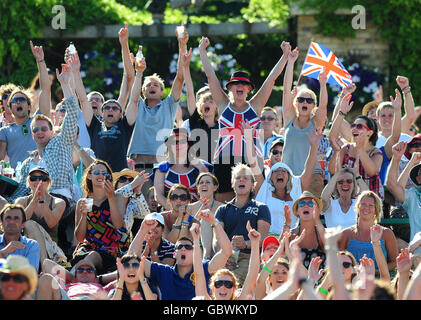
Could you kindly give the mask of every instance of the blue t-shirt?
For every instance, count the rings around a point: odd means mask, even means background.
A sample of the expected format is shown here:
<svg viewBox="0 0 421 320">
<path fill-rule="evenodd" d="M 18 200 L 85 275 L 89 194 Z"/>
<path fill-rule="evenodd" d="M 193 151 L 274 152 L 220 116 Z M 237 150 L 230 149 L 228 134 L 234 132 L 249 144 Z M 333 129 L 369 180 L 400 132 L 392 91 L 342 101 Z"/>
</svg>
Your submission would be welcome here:
<svg viewBox="0 0 421 320">
<path fill-rule="evenodd" d="M 408 214 L 410 227 L 410 241 L 412 241 L 416 233 L 421 232 L 421 188 L 419 189 L 416 187 L 412 187 L 409 189 L 405 189 L 405 198 L 404 202 L 402 206 Z"/>
<path fill-rule="evenodd" d="M 16 168 L 18 161 L 22 162 L 30 156 L 29 152 L 37 149 L 37 145 L 33 139 L 30 126 L 33 118 L 29 117 L 23 125 L 19 125 L 15 123 L 11 124 L 0 129 L 0 141 L 4 141 L 7 143 L 7 147 L 6 151 L 8 156 L 9 156 L 10 162 L 12 168 Z"/>
<path fill-rule="evenodd" d="M 20 236 L 20 237 L 19 241 L 25 244 L 25 248 L 21 249 L 18 249 L 4 256 L 4 258 L 7 258 L 7 256 L 12 255 L 20 255 L 26 257 L 29 261 L 32 266 L 36 268 L 37 272 L 39 271 L 40 257 L 40 248 L 38 242 L 32 239 L 27 238 L 24 236 Z M 0 234 L 0 249 L 4 249 L 7 245 L 7 244 L 4 238 L 4 234 Z"/>
<path fill-rule="evenodd" d="M 195 289 L 195 275 L 192 268 L 190 272 L 186 274 L 184 278 L 181 278 L 176 271 L 177 265 L 171 266 L 153 262 L 151 264 L 150 279 L 159 286 L 161 293 L 161 300 L 191 300 L 196 296 Z M 209 291 L 208 283 L 211 276 L 208 271 L 209 260 L 204 260 L 203 265 L 207 287 L 208 293 Z"/>
<path fill-rule="evenodd" d="M 143 99 L 139 99 L 137 116 L 132 139 L 129 146 L 127 156 L 134 154 L 139 154 L 165 156 L 166 146 L 165 148 L 164 140 L 169 134 L 174 126 L 175 117 L 179 104 L 175 102 L 173 96 L 170 94 L 158 104 L 153 107 L 148 107 Z"/>
<path fill-rule="evenodd" d="M 231 241 L 234 235 L 243 235 L 245 241 L 249 240 L 248 236 L 248 232 L 246 228 L 247 221 L 250 221 L 251 227 L 257 230 L 257 226 L 258 220 L 263 220 L 271 224 L 271 216 L 270 211 L 267 205 L 252 199 L 243 207 L 239 208 L 234 204 L 235 198 L 233 200 L 225 205 L 220 206 L 217 210 L 215 215 L 216 219 L 224 223 L 224 230 Z M 239 251 L 246 253 L 250 253 L 251 249 L 242 249 Z"/>
</svg>

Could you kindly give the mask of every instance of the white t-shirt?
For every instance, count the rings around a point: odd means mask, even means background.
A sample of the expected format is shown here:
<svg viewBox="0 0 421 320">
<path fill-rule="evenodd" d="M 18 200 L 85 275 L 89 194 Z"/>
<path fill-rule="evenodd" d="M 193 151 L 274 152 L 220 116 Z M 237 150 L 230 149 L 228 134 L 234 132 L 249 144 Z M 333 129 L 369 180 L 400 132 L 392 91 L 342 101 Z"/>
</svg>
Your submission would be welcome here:
<svg viewBox="0 0 421 320">
<path fill-rule="evenodd" d="M 384 146 L 387 140 L 387 138 L 380 134 L 379 133 L 378 138 L 376 143 L 376 147 L 379 149 L 383 146 Z M 412 140 L 412 137 L 407 134 L 402 133 L 400 136 L 399 141 L 399 142 L 403 141 L 408 142 Z"/>
<path fill-rule="evenodd" d="M 330 205 L 327 211 L 321 213 L 325 216 L 325 223 L 327 228 L 332 228 L 340 226 L 344 229 L 356 224 L 356 213 L 354 210 L 356 199 L 353 199 L 350 207 L 346 213 L 343 212 L 339 203 L 339 199 L 333 199 L 330 201 Z"/>
</svg>

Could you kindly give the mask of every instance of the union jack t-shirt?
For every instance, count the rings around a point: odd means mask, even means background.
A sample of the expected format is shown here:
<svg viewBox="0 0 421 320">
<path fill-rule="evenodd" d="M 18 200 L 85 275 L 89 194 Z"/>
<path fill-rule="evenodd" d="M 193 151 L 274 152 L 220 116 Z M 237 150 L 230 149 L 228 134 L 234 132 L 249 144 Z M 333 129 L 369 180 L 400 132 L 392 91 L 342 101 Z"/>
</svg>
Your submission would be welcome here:
<svg viewBox="0 0 421 320">
<path fill-rule="evenodd" d="M 234 156 L 232 157 L 244 157 L 245 151 L 245 138 L 241 126 L 244 121 L 248 120 L 252 127 L 255 127 L 261 122 L 257 114 L 250 104 L 248 103 L 249 107 L 244 111 L 240 113 L 232 110 L 229 103 L 222 113 L 218 121 L 219 123 L 219 139 L 214 158 L 216 160 L 219 158 Z M 253 138 L 254 148 L 258 157 L 263 157 L 261 142 L 256 133 L 256 134 Z"/>
</svg>

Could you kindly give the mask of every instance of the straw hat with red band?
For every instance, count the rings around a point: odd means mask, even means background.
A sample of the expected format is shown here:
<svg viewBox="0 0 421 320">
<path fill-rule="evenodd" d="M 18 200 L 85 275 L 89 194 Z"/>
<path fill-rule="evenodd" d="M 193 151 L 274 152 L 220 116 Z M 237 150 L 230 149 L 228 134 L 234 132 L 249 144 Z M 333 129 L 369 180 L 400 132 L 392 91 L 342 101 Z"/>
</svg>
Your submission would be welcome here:
<svg viewBox="0 0 421 320">
<path fill-rule="evenodd" d="M 254 88 L 254 84 L 250 81 L 248 73 L 243 71 L 237 71 L 232 74 L 232 75 L 229 82 L 225 86 L 228 91 L 228 86 L 232 84 L 237 84 L 241 82 L 245 82 L 252 87 L 253 90 Z"/>
<path fill-rule="evenodd" d="M 188 140 L 189 136 L 187 129 L 183 127 L 179 128 L 174 128 L 169 136 L 165 138 L 165 143 L 170 139 L 174 137 L 174 138 L 178 136 L 183 136 L 187 138 Z"/>
<path fill-rule="evenodd" d="M 405 153 L 403 154 L 408 158 L 406 159 L 411 159 L 412 155 L 409 151 L 409 150 L 413 144 L 417 143 L 421 143 L 421 134 L 418 134 L 414 136 L 411 141 L 407 144 Z"/>
<path fill-rule="evenodd" d="M 280 245 L 280 243 L 278 239 L 276 237 L 272 236 L 269 236 L 265 238 L 262 246 L 262 250 L 264 251 L 269 244 L 274 243 L 278 246 Z"/>
</svg>

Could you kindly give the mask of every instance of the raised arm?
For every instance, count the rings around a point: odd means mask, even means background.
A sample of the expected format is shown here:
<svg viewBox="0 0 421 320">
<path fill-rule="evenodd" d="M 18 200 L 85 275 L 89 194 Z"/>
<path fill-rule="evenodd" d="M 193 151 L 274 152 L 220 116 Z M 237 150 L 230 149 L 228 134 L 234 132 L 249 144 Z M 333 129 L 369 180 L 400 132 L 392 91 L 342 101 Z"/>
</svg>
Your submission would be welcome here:
<svg viewBox="0 0 421 320">
<path fill-rule="evenodd" d="M 42 46 L 34 46 L 31 40 L 30 43 L 31 49 L 37 64 L 40 75 L 39 80 L 41 92 L 39 98 L 39 109 L 41 113 L 49 117 L 51 116 L 50 112 L 51 108 L 51 86 L 52 84 L 49 78 L 46 63 L 44 59 L 44 54 Z"/>
<path fill-rule="evenodd" d="M 200 246 L 200 225 L 196 223 L 193 223 L 190 229 L 191 234 L 193 239 L 193 268 L 195 276 L 195 293 L 196 297 L 205 297 L 206 300 L 211 300 L 208 293 L 204 269 L 202 260 L 203 256 L 202 250 Z"/>
<path fill-rule="evenodd" d="M 398 171 L 399 163 L 406 149 L 406 143 L 402 141 L 394 145 L 392 149 L 393 155 L 387 171 L 386 180 L 386 184 L 387 188 L 393 195 L 398 202 L 403 203 L 405 199 L 405 187 L 398 183 Z M 410 161 L 405 168 L 404 172 L 407 171 L 409 176 L 409 172 L 412 167 Z M 410 170 L 406 170 L 409 166 Z"/>
<path fill-rule="evenodd" d="M 333 121 L 339 112 L 340 108 L 340 106 L 344 97 L 349 93 L 353 93 L 356 89 L 356 84 L 352 83 L 347 86 L 343 88 L 334 109 L 332 116 L 332 121 Z M 342 137 L 344 137 L 347 141 L 351 141 L 352 139 L 352 134 L 350 125 L 346 119 L 344 118 L 341 125 L 340 126 L 339 131 Z"/>
<path fill-rule="evenodd" d="M 410 276 L 410 272 L 413 262 L 413 255 L 409 252 L 409 248 L 403 248 L 400 253 L 396 259 L 397 269 L 397 278 L 398 276 L 397 285 L 397 300 L 403 300 L 405 292 L 409 282 Z"/>
<path fill-rule="evenodd" d="M 218 222 L 209 209 L 200 211 L 196 218 L 205 220 L 207 222 L 212 226 L 216 240 L 217 240 L 220 250 L 213 256 L 209 263 L 208 272 L 211 274 L 224 267 L 232 253 L 232 248 L 231 243 L 228 237 L 223 228 L 222 224 Z"/>
<path fill-rule="evenodd" d="M 321 128 L 317 129 L 311 129 L 311 134 L 306 134 L 310 144 L 310 149 L 304 166 L 304 170 L 301 176 L 301 186 L 302 190 L 307 190 L 311 183 L 312 175 L 317 163 L 317 157 L 318 147 L 322 136 L 322 132 Z"/>
<path fill-rule="evenodd" d="M 80 68 L 81 66 L 77 51 L 76 54 L 70 58 L 66 59 L 69 65 L 72 72 L 72 76 L 74 80 L 76 94 L 77 94 L 81 107 L 82 113 L 84 117 L 86 125 L 89 126 L 91 123 L 93 115 L 93 111 L 87 97 L 86 90 L 83 84 L 82 78 L 80 72 Z"/>
<path fill-rule="evenodd" d="M 164 187 L 165 173 L 162 172 L 157 169 L 155 172 L 154 181 L 155 193 L 156 201 L 166 210 L 171 210 L 171 207 L 166 197 L 165 198 Z"/>
<path fill-rule="evenodd" d="M 331 126 L 329 137 L 330 142 L 332 145 L 336 145 L 336 141 L 339 137 L 339 133 L 343 122 L 345 117 L 347 114 L 351 109 L 353 105 L 353 102 L 350 102 L 351 97 L 352 97 L 351 93 L 347 93 L 341 100 L 340 107 L 339 105 L 339 110 L 336 116 L 334 116 L 333 121 L 332 128 Z"/>
<path fill-rule="evenodd" d="M 188 111 L 190 116 L 193 115 L 193 114 L 196 109 L 196 101 L 194 92 L 194 88 L 191 76 L 190 69 L 190 65 L 191 55 L 192 49 L 190 48 L 189 52 L 182 56 L 182 66 L 187 94 L 187 103 Z"/>
<path fill-rule="evenodd" d="M 394 100 L 392 96 L 390 96 L 390 98 L 394 111 L 394 118 L 392 126 L 392 135 L 388 137 L 384 147 L 385 149 L 386 155 L 389 160 L 393 155 L 392 148 L 395 144 L 399 142 L 399 140 L 401 133 L 401 106 L 402 102 L 400 93 L 399 93 L 398 89 L 395 89 L 395 93 L 396 95 Z"/>
<path fill-rule="evenodd" d="M 293 105 L 293 96 L 291 91 L 292 89 L 293 78 L 294 64 L 298 57 L 299 53 L 298 48 L 296 48 L 290 52 L 287 59 L 287 63 L 286 70 L 284 75 L 283 84 L 284 87 L 282 99 L 283 113 L 282 111 L 283 116 L 283 120 L 284 126 L 287 126 L 292 119 L 296 116 L 296 111 Z"/>
<path fill-rule="evenodd" d="M 136 121 L 137 116 L 138 112 L 138 103 L 140 98 L 140 94 L 142 86 L 142 81 L 143 73 L 146 68 L 146 62 L 144 57 L 139 61 L 135 60 L 136 70 L 136 74 L 134 83 L 132 87 L 130 97 L 125 113 L 127 120 L 128 124 L 133 125 Z M 141 47 L 138 49 L 141 50 Z"/>
<path fill-rule="evenodd" d="M 409 82 L 408 78 L 401 76 L 397 76 L 396 81 L 402 91 L 404 95 L 404 103 L 405 115 L 402 119 L 402 130 L 400 130 L 404 133 L 408 133 L 409 131 L 410 126 L 415 122 L 417 118 L 415 110 L 415 105 L 414 100 L 411 93 L 411 87 L 409 86 Z"/>
<path fill-rule="evenodd" d="M 221 114 L 224 109 L 229 102 L 229 98 L 222 88 L 220 83 L 212 66 L 208 57 L 206 49 L 210 43 L 209 39 L 203 36 L 199 44 L 199 50 L 200 56 L 204 71 L 207 77 L 207 79 L 212 96 L 217 106 L 218 106 L 219 114 Z"/>
<path fill-rule="evenodd" d="M 277 79 L 283 70 L 287 62 L 288 56 L 291 50 L 291 45 L 287 42 L 283 41 L 281 46 L 283 53 L 281 57 L 275 65 L 256 94 L 251 98 L 250 103 L 258 115 L 260 114 L 262 109 L 266 104 L 271 94 L 273 88 Z"/>
<path fill-rule="evenodd" d="M 248 120 L 242 123 L 242 129 L 244 134 L 244 138 L 246 143 L 246 149 L 247 161 L 253 173 L 254 179 L 255 177 L 256 182 L 254 190 L 255 194 L 258 194 L 260 188 L 264 181 L 263 170 L 259 165 L 263 165 L 263 161 L 259 161 L 254 147 L 253 138 L 256 132 L 256 128 L 251 126 Z"/>
<path fill-rule="evenodd" d="M 327 106 L 328 96 L 326 84 L 327 82 L 327 76 L 323 69 L 323 71 L 319 73 L 320 92 L 319 105 L 315 113 L 314 119 L 316 128 L 324 129 L 323 128 L 326 122 L 327 114 Z"/>
<path fill-rule="evenodd" d="M 379 271 L 381 279 L 390 282 L 390 278 L 388 266 L 387 262 L 382 250 L 380 243 L 380 241 L 383 235 L 383 228 L 379 225 L 375 225 L 370 228 L 370 237 Z"/>
<path fill-rule="evenodd" d="M 128 42 L 129 37 L 129 33 L 127 23 L 126 23 L 124 28 L 121 28 L 118 33 L 119 37 L 119 41 L 121 46 L 121 51 L 123 63 L 123 78 L 119 94 L 118 101 L 122 107 L 122 111 L 123 113 L 125 108 L 129 97 L 129 94 L 133 85 L 135 79 L 135 73 L 134 73 L 132 60 Z"/>
<path fill-rule="evenodd" d="M 331 203 L 331 199 L 332 195 L 336 188 L 337 181 L 339 176 L 339 171 L 337 168 L 335 173 L 328 182 L 326 186 L 324 187 L 322 192 L 321 195 L 321 199 L 323 203 L 323 211 L 327 211 L 329 208 Z"/>
<path fill-rule="evenodd" d="M 182 38 L 177 37 L 178 41 L 179 51 L 177 63 L 177 71 L 176 76 L 173 82 L 170 95 L 171 94 L 173 96 L 173 100 L 177 102 L 180 98 L 183 86 L 184 80 L 184 76 L 181 64 L 181 58 L 187 51 L 187 44 L 189 37 L 189 36 L 185 27 L 184 30 L 184 34 Z M 184 23 L 181 24 L 184 25 Z"/>
</svg>

